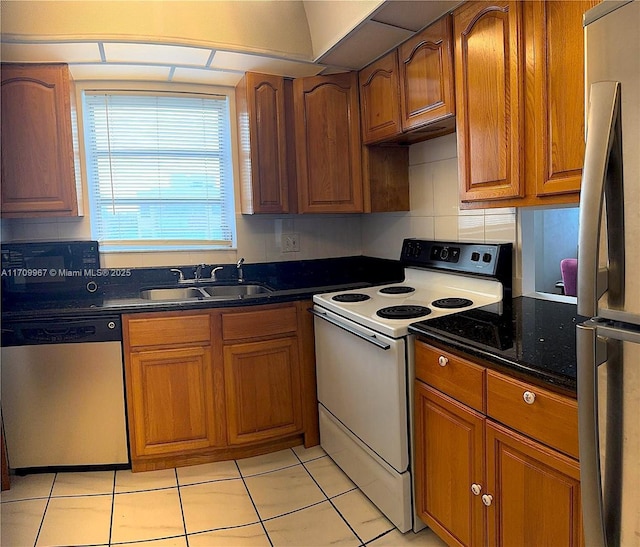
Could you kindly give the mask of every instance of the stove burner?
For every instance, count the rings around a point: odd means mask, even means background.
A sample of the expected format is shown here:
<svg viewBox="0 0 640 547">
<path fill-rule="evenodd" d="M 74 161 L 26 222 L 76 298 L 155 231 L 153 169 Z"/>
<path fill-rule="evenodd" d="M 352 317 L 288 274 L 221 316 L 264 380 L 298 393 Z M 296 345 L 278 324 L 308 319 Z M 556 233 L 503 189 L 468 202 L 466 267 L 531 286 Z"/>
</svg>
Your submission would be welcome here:
<svg viewBox="0 0 640 547">
<path fill-rule="evenodd" d="M 388 286 L 390 287 L 385 287 L 379 290 L 379 294 L 387 294 L 394 295 L 405 294 L 415 292 L 415 288 L 408 286 Z"/>
<path fill-rule="evenodd" d="M 453 297 L 448 298 L 444 298 L 433 301 L 432 304 L 434 307 L 451 309 L 458 308 L 466 307 L 472 305 L 473 303 L 471 300 L 463 298 Z"/>
<path fill-rule="evenodd" d="M 350 303 L 362 302 L 370 299 L 370 296 L 362 293 L 342 293 L 344 294 L 339 294 L 332 297 L 332 300 L 339 302 Z"/>
<path fill-rule="evenodd" d="M 408 305 L 400 305 L 396 306 L 386 307 L 377 311 L 376 313 L 379 317 L 387 319 L 410 319 L 428 315 L 431 313 L 430 309 L 424 306 Z"/>
</svg>

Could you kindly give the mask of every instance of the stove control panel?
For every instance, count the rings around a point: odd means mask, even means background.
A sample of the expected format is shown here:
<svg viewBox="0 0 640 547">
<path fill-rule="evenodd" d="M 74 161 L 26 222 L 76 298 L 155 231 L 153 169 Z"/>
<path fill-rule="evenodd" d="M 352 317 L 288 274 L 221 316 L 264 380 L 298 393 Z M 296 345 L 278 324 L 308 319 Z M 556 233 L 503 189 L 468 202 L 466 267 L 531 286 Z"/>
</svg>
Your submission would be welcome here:
<svg viewBox="0 0 640 547">
<path fill-rule="evenodd" d="M 420 267 L 432 269 L 453 271 L 457 273 L 495 277 L 504 282 L 511 283 L 511 266 L 512 244 L 493 244 L 435 241 L 416 239 L 404 239 L 401 257 L 401 261 L 405 266 Z"/>
</svg>

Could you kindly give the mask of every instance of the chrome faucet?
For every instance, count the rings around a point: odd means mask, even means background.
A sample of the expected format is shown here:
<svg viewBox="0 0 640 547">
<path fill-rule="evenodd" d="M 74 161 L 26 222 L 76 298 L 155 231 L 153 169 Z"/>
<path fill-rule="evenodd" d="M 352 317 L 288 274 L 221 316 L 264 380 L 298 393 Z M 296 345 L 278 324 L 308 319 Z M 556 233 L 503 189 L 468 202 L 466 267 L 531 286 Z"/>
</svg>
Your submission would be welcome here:
<svg viewBox="0 0 640 547">
<path fill-rule="evenodd" d="M 183 270 L 181 270 L 177 268 L 171 268 L 170 271 L 173 272 L 178 273 L 178 282 L 181 283 L 185 281 L 184 275 L 182 271 Z"/>
<path fill-rule="evenodd" d="M 217 281 L 216 274 L 216 272 L 223 269 L 223 267 L 221 266 L 216 267 L 212 268 L 210 277 L 213 282 Z"/>
<path fill-rule="evenodd" d="M 202 269 L 207 266 L 204 264 L 198 264 L 194 269 L 194 280 L 197 281 L 201 279 L 202 277 Z"/>
<path fill-rule="evenodd" d="M 244 264 L 245 260 L 244 258 L 240 258 L 237 263 L 236 267 L 238 272 L 238 282 L 240 283 L 244 282 L 243 272 L 242 265 Z"/>
</svg>

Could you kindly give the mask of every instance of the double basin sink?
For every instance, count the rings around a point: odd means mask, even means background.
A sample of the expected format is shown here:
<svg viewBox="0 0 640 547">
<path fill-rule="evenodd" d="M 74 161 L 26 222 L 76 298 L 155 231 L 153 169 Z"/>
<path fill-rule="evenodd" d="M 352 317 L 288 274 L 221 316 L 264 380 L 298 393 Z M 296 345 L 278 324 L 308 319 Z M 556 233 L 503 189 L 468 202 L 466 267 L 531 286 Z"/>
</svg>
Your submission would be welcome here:
<svg viewBox="0 0 640 547">
<path fill-rule="evenodd" d="M 140 295 L 141 299 L 156 301 L 179 301 L 202 300 L 224 301 L 235 300 L 251 297 L 265 297 L 274 291 L 259 284 L 234 284 L 232 285 L 222 285 L 200 286 L 168 288 L 153 288 L 141 290 Z"/>
</svg>

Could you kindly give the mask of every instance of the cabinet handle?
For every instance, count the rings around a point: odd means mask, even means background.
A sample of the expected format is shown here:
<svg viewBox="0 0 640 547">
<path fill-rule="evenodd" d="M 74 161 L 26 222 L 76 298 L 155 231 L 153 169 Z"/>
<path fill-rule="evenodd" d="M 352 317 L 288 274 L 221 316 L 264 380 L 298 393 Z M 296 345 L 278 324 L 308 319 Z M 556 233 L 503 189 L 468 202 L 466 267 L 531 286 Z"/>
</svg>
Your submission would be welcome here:
<svg viewBox="0 0 640 547">
<path fill-rule="evenodd" d="M 493 496 L 489 494 L 484 494 L 481 499 L 482 499 L 483 504 L 488 507 L 489 506 L 492 504 Z"/>
<path fill-rule="evenodd" d="M 447 365 L 449 361 L 446 357 L 441 355 L 438 359 L 438 364 L 442 367 L 446 366 Z"/>
<path fill-rule="evenodd" d="M 473 494 L 477 496 L 480 495 L 482 488 L 480 484 L 477 484 L 475 483 L 471 485 L 471 490 Z"/>
<path fill-rule="evenodd" d="M 530 405 L 534 403 L 536 397 L 535 393 L 529 391 L 525 391 L 523 394 L 523 398 L 526 403 Z"/>
</svg>

